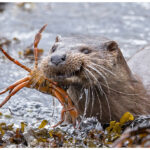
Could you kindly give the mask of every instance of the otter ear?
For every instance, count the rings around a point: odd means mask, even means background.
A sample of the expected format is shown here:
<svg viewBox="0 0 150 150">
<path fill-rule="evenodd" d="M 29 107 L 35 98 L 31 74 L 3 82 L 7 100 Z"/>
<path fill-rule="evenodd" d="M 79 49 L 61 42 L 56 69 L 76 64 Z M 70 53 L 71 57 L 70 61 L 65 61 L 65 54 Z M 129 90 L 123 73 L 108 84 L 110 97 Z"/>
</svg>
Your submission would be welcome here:
<svg viewBox="0 0 150 150">
<path fill-rule="evenodd" d="M 61 36 L 59 35 L 57 35 L 55 41 L 56 42 L 60 42 L 61 40 Z"/>
<path fill-rule="evenodd" d="M 118 44 L 114 41 L 108 41 L 110 42 L 106 42 L 105 45 L 106 50 L 110 51 L 114 51 L 118 49 Z"/>
</svg>

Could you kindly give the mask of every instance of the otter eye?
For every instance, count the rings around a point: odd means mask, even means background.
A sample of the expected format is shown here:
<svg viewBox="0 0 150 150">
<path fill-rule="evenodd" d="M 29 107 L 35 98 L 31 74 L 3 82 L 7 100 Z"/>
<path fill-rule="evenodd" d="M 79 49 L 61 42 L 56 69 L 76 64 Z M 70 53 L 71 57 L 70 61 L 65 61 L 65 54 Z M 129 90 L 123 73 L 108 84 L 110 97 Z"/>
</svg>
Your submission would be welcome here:
<svg viewBox="0 0 150 150">
<path fill-rule="evenodd" d="M 51 49 L 52 53 L 56 51 L 56 46 L 53 46 Z"/>
<path fill-rule="evenodd" d="M 87 54 L 91 53 L 91 50 L 90 50 L 86 48 L 80 50 L 82 53 Z"/>
</svg>

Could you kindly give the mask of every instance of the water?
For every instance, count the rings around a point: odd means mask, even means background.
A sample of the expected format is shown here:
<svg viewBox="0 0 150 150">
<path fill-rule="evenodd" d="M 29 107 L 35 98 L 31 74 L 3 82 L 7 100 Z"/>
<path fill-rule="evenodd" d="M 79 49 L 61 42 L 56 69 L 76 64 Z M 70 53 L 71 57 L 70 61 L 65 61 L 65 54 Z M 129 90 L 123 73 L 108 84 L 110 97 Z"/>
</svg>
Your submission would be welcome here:
<svg viewBox="0 0 150 150">
<path fill-rule="evenodd" d="M 23 50 L 33 42 L 35 33 L 46 23 L 49 24 L 43 34 L 43 37 L 38 47 L 45 49 L 44 55 L 47 55 L 52 44 L 54 43 L 56 35 L 60 35 L 65 36 L 77 34 L 92 35 L 98 35 L 107 37 L 118 42 L 121 49 L 125 57 L 128 58 L 141 48 L 149 43 L 150 39 L 150 28 L 149 24 L 150 20 L 150 3 L 40 3 L 28 4 L 24 7 L 18 7 L 16 3 L 10 3 L 5 6 L 5 10 L 0 13 L 0 38 L 5 37 L 11 40 L 11 43 L 8 47 L 4 45 L 4 49 L 8 51 L 11 56 L 12 56 L 29 67 L 33 66 L 28 60 L 19 58 L 18 52 Z M 19 126 L 21 121 L 24 121 L 33 126 L 37 126 L 43 119 L 49 120 L 49 126 L 53 125 L 59 121 L 60 117 L 61 105 L 55 99 L 54 103 L 51 96 L 43 94 L 35 90 L 25 88 L 15 95 L 0 111 L 6 114 L 10 114 L 9 107 L 13 113 L 13 114 L 11 119 L 7 119 L 3 116 L 0 121 L 10 122 L 9 123 L 13 122 Z M 1 90 L 21 78 L 27 75 L 27 72 L 15 65 L 11 62 L 2 58 L 2 54 L 0 54 L 0 88 Z M 0 102 L 6 97 L 6 94 L 0 96 Z M 15 36 L 20 42 L 13 40 Z"/>
</svg>

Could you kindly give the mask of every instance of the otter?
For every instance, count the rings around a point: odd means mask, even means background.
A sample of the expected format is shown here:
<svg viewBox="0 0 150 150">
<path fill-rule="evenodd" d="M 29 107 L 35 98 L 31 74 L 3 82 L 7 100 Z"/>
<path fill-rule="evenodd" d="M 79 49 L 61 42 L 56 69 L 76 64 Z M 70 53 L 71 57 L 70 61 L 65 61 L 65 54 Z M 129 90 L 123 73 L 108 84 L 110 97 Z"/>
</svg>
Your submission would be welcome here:
<svg viewBox="0 0 150 150">
<path fill-rule="evenodd" d="M 86 37 L 82 36 L 66 37 L 62 37 L 57 36 L 54 44 L 50 50 L 49 55 L 44 58 L 41 62 L 41 66 L 40 67 L 43 73 L 46 77 L 58 82 L 60 86 L 64 88 L 67 91 L 79 113 L 83 117 L 96 117 L 102 124 L 110 122 L 112 120 L 118 121 L 125 112 L 129 112 L 136 116 L 147 114 L 150 114 L 150 105 L 149 96 L 142 83 L 138 77 L 132 74 L 132 73 L 126 62 L 118 45 L 116 42 L 102 37 Z"/>
</svg>

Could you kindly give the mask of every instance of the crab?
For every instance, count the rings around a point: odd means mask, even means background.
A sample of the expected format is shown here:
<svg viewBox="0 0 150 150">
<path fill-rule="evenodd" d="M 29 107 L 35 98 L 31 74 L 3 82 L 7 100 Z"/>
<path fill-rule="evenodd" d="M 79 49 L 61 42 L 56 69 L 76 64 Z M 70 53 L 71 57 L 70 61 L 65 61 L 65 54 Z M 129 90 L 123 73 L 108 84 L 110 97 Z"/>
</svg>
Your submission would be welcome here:
<svg viewBox="0 0 150 150">
<path fill-rule="evenodd" d="M 35 68 L 31 69 L 26 66 L 22 64 L 18 61 L 13 58 L 1 47 L 0 46 L 0 51 L 11 61 L 22 68 L 28 72 L 28 75 L 25 77 L 17 81 L 11 85 L 1 92 L 0 91 L 0 95 L 5 94 L 3 93 L 9 92 L 8 96 L 1 102 L 0 107 L 1 107 L 9 101 L 11 97 L 21 90 L 21 89 L 25 87 L 28 88 L 35 89 L 43 93 L 49 94 L 58 99 L 62 106 L 61 115 L 61 120 L 55 125 L 51 127 L 55 127 L 59 125 L 64 121 L 66 112 L 69 111 L 70 115 L 72 119 L 72 122 L 74 126 L 76 125 L 76 121 L 78 117 L 78 112 L 76 108 L 73 104 L 71 99 L 65 90 L 59 87 L 58 84 L 50 79 L 46 78 L 38 66 L 38 45 L 41 39 L 42 33 L 46 27 L 47 25 L 47 24 L 43 26 L 35 36 L 34 45 L 34 61 L 35 59 L 34 67 Z"/>
</svg>

